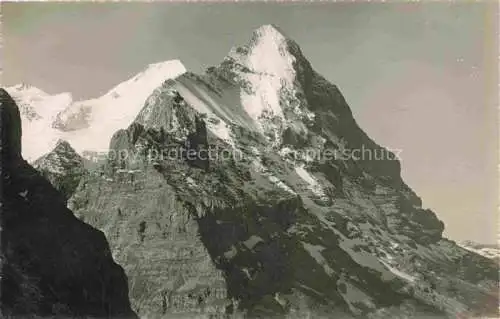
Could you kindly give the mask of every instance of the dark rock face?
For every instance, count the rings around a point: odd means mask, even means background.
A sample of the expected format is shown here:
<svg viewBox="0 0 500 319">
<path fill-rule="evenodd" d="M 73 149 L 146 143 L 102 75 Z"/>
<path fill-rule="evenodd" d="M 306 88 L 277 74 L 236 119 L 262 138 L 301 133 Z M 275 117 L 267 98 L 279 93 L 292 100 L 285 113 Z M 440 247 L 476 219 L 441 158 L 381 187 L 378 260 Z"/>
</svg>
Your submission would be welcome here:
<svg viewBox="0 0 500 319">
<path fill-rule="evenodd" d="M 118 261 L 123 265 L 129 278 L 132 306 L 140 315 L 168 318 L 196 316 L 275 318 L 438 318 L 497 314 L 497 301 L 498 268 L 495 263 L 465 250 L 442 237 L 444 226 L 432 211 L 423 209 L 421 200 L 400 178 L 400 162 L 393 158 L 332 158 L 308 156 L 307 151 L 366 149 L 372 152 L 389 152 L 371 140 L 357 125 L 340 91 L 312 69 L 297 45 L 270 25 L 257 31 L 248 45 L 237 48 L 219 65 L 211 68 L 203 75 L 186 74 L 164 84 L 151 95 L 135 122 L 130 127 L 115 134 L 110 144 L 114 154 L 124 151 L 128 156 L 110 159 L 99 174 L 86 176 L 68 203 L 76 215 L 104 232 Z M 173 148 L 198 152 L 205 147 L 216 150 L 217 155 L 200 165 L 181 156 L 162 156 Z M 264 42 L 266 54 L 275 54 L 278 63 L 261 66 L 262 56 L 254 53 Z M 224 158 L 226 151 L 238 156 Z"/>
<path fill-rule="evenodd" d="M 114 262 L 107 241 L 102 233 L 74 217 L 71 211 L 66 208 L 64 196 L 60 193 L 32 167 L 21 158 L 20 151 L 21 124 L 17 106 L 4 89 L 0 90 L 2 146 L 1 153 L 2 163 L 1 172 L 2 178 L 1 217 L 1 260 L 2 264 L 1 305 L 2 315 L 8 317 L 28 316 L 67 317 L 113 317 L 136 318 L 135 314 L 130 307 L 126 277 L 121 267 Z"/>
<path fill-rule="evenodd" d="M 21 129 L 20 114 L 19 110 L 11 96 L 3 89 L 1 89 L 2 117 L 1 116 L 2 124 L 2 150 L 2 159 L 7 163 L 19 161 L 21 157 Z"/>
</svg>

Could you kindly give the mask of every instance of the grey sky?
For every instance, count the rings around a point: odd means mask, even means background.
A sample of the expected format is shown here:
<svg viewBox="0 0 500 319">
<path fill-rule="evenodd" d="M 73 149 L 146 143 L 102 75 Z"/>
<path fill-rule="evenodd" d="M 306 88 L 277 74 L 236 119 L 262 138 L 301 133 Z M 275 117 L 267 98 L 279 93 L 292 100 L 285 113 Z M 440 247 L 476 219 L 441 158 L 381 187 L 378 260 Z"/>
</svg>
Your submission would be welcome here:
<svg viewBox="0 0 500 319">
<path fill-rule="evenodd" d="M 496 8 L 494 3 L 473 4 L 439 3 L 388 4 L 348 3 L 287 4 L 241 3 L 212 4 L 124 3 L 2 3 L 3 83 L 9 85 L 24 81 L 51 93 L 70 91 L 77 98 L 95 97 L 144 68 L 146 64 L 179 58 L 190 71 L 201 72 L 205 67 L 218 63 L 232 46 L 246 42 L 253 29 L 263 24 L 275 23 L 300 45 L 315 69 L 339 86 L 350 105 L 360 126 L 380 144 L 402 150 L 403 177 L 423 200 L 424 206 L 434 209 L 447 226 L 447 234 L 453 239 L 471 239 L 483 242 L 496 242 L 498 189 L 497 184 L 497 61 Z"/>
</svg>

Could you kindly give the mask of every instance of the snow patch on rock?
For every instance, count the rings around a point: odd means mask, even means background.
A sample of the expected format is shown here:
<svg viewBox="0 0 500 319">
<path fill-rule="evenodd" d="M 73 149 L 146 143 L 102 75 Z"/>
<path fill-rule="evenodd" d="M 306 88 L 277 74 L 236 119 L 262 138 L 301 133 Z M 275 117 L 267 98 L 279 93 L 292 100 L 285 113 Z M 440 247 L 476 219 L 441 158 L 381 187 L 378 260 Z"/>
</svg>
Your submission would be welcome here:
<svg viewBox="0 0 500 319">
<path fill-rule="evenodd" d="M 209 99 L 212 103 L 208 104 L 194 93 L 185 86 L 177 83 L 176 88 L 185 101 L 198 112 L 205 115 L 205 122 L 208 129 L 216 136 L 230 145 L 234 147 L 235 143 L 231 135 L 231 125 L 216 114 L 223 114 L 226 119 L 231 118 L 231 115 L 227 114 L 220 105 L 212 99 Z M 197 93 L 201 94 L 201 90 L 197 90 Z M 204 97 L 208 98 L 208 96 Z"/>
<path fill-rule="evenodd" d="M 307 170 L 305 170 L 303 165 L 299 165 L 295 167 L 295 171 L 300 178 L 308 184 L 308 189 L 320 198 L 326 198 L 326 194 L 321 185 L 315 177 L 310 174 Z"/>
<path fill-rule="evenodd" d="M 333 270 L 328 264 L 324 257 L 323 257 L 321 253 L 321 252 L 326 248 L 320 245 L 313 245 L 305 242 L 301 242 L 304 248 L 315 261 L 320 265 L 321 265 L 327 274 L 330 275 L 334 274 Z"/>
<path fill-rule="evenodd" d="M 380 262 L 395 275 L 400 278 L 412 283 L 415 282 L 416 278 L 413 276 L 409 274 L 399 270 L 396 268 L 381 260 L 380 261 Z"/>
<path fill-rule="evenodd" d="M 273 26 L 269 25 L 265 25 L 257 29 L 254 33 L 253 40 L 249 48 L 248 54 L 239 54 L 235 49 L 228 55 L 249 69 L 252 72 L 245 74 L 245 80 L 249 82 L 252 93 L 249 94 L 243 91 L 241 96 L 244 108 L 251 118 L 257 121 L 266 111 L 272 115 L 283 118 L 284 114 L 280 104 L 280 90 L 284 87 L 292 88 L 295 80 L 295 72 L 293 65 L 295 61 L 295 57 L 288 51 L 287 38 Z"/>
<path fill-rule="evenodd" d="M 345 287 L 345 292 L 341 291 L 342 296 L 344 300 L 348 305 L 352 312 L 359 315 L 361 312 L 358 308 L 360 303 L 367 307 L 371 309 L 376 308 L 372 298 L 368 295 L 347 281 L 343 277 L 338 280 L 337 285 Z"/>
<path fill-rule="evenodd" d="M 273 184 L 279 188 L 284 190 L 294 195 L 298 194 L 283 181 L 271 173 L 269 171 L 262 163 L 260 157 L 258 157 L 252 161 L 252 165 L 256 172 L 260 173 L 261 174 L 265 177 Z"/>
</svg>

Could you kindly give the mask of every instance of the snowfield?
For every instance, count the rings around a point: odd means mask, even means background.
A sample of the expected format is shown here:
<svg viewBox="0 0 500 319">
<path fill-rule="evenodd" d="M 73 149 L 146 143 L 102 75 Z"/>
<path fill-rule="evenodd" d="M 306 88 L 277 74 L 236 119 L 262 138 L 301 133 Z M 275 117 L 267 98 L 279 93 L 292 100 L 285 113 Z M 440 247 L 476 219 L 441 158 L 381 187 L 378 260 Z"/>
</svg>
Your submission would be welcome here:
<svg viewBox="0 0 500 319">
<path fill-rule="evenodd" d="M 159 63 L 151 64 L 143 71 L 126 81 L 117 85 L 101 97 L 84 101 L 73 101 L 69 93 L 50 95 L 37 88 L 26 85 L 18 85 L 6 88 L 20 106 L 22 110 L 22 152 L 25 159 L 31 162 L 52 150 L 60 139 L 68 141 L 79 154 L 85 151 L 106 152 L 109 146 L 109 142 L 112 136 L 117 130 L 125 128 L 130 125 L 144 105 L 145 101 L 151 93 L 165 81 L 176 77 L 187 71 L 178 59 Z"/>
</svg>

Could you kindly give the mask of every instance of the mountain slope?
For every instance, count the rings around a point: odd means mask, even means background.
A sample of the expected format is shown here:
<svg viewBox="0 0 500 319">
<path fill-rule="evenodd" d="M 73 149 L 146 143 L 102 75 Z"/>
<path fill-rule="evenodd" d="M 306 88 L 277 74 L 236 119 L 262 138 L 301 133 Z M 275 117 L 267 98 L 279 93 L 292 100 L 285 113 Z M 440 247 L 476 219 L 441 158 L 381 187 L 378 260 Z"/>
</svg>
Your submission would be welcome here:
<svg viewBox="0 0 500 319">
<path fill-rule="evenodd" d="M 0 89 L 1 125 L 1 173 L 2 177 L 1 218 L 2 239 L 1 252 L 2 279 L 1 286 L 1 314 L 7 318 L 31 317 L 36 316 L 61 318 L 66 317 L 108 317 L 137 318 L 130 307 L 127 284 L 123 269 L 113 261 L 107 241 L 101 232 L 75 218 L 72 212 L 66 208 L 64 197 L 56 190 L 32 167 L 21 158 L 21 127 L 19 110 L 14 101 L 4 89 Z"/>
<path fill-rule="evenodd" d="M 497 314 L 498 267 L 494 262 L 464 249 L 441 237 L 444 226 L 432 211 L 422 208 L 421 200 L 400 178 L 400 164 L 392 153 L 379 146 L 360 129 L 338 88 L 314 71 L 297 44 L 274 26 L 264 26 L 256 30 L 248 43 L 232 50 L 222 62 L 202 75 L 187 73 L 164 83 L 153 92 L 132 125 L 114 134 L 109 147 L 115 152 L 128 155 L 109 160 L 99 173 L 86 177 L 68 203 L 78 217 L 103 230 L 111 244 L 116 259 L 123 265 L 130 280 L 132 305 L 139 314 L 168 317 L 192 316 L 196 313 L 255 317 L 328 318 L 407 318 L 448 317 Z M 354 151 L 363 149 L 372 156 L 362 157 Z"/>
<path fill-rule="evenodd" d="M 483 244 L 475 243 L 471 241 L 465 241 L 465 242 L 458 244 L 462 247 L 466 249 L 488 258 L 495 260 L 500 263 L 500 248 L 496 245 L 487 245 Z"/>
<path fill-rule="evenodd" d="M 102 96 L 97 98 L 84 101 L 73 101 L 70 94 L 65 93 L 52 96 L 36 88 L 24 84 L 6 88 L 20 106 L 23 123 L 23 156 L 29 161 L 33 161 L 52 150 L 59 139 L 68 141 L 77 152 L 89 151 L 106 152 L 111 136 L 116 130 L 127 127 L 133 120 L 144 104 L 147 97 L 164 81 L 184 73 L 186 69 L 178 59 L 149 65 L 146 69 L 125 82 L 121 83 Z"/>
</svg>

